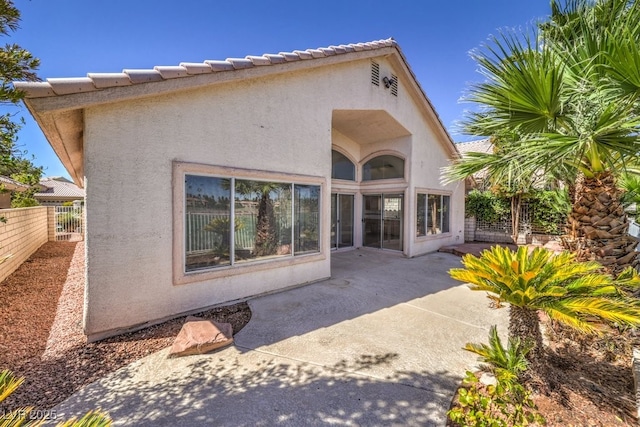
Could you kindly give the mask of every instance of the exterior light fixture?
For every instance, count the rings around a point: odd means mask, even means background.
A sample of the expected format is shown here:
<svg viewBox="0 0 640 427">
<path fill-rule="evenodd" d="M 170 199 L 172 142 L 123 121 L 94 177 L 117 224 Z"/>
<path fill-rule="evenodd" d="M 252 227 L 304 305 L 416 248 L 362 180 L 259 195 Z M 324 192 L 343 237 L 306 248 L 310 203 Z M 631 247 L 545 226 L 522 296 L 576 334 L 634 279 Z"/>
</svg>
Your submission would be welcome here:
<svg viewBox="0 0 640 427">
<path fill-rule="evenodd" d="M 383 77 L 382 81 L 385 87 L 386 88 L 390 88 L 395 82 L 395 81 L 392 77 L 391 79 L 385 76 L 386 77 Z"/>
</svg>

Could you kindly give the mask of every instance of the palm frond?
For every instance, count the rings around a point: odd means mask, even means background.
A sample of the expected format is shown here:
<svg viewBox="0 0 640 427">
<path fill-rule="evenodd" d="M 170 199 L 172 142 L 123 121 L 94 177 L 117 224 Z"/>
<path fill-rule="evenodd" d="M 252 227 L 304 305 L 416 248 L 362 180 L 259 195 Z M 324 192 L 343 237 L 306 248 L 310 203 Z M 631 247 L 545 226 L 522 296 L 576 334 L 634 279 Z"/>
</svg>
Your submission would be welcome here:
<svg viewBox="0 0 640 427">
<path fill-rule="evenodd" d="M 108 414 L 97 410 L 95 410 L 87 413 L 78 419 L 79 418 L 73 418 L 63 423 L 59 423 L 57 427 L 109 427 L 112 425 L 112 421 Z"/>
<path fill-rule="evenodd" d="M 23 382 L 25 378 L 19 378 L 14 375 L 11 371 L 7 370 L 0 371 L 0 403 L 4 400 L 16 390 Z"/>
<path fill-rule="evenodd" d="M 575 255 L 567 252 L 556 254 L 539 247 L 529 253 L 526 247 L 520 247 L 516 252 L 506 248 L 495 246 L 476 257 L 468 254 L 463 257 L 464 268 L 449 270 L 452 278 L 468 283 L 470 289 L 484 291 L 504 302 L 514 306 L 546 312 L 550 317 L 582 331 L 593 332 L 598 329 L 591 322 L 595 320 L 634 326 L 640 326 L 640 302 L 634 298 L 627 297 L 625 289 L 640 288 L 640 276 L 632 269 L 624 271 L 615 281 L 611 276 L 599 272 L 599 264 L 592 262 L 575 262 Z"/>
</svg>

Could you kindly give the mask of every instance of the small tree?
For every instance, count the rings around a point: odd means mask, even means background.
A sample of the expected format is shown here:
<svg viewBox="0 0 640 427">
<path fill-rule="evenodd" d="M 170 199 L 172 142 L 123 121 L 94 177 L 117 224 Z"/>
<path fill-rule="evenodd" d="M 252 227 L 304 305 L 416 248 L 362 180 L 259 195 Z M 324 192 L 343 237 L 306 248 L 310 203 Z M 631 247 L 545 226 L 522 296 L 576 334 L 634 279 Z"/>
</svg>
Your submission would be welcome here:
<svg viewBox="0 0 640 427">
<path fill-rule="evenodd" d="M 598 333 L 598 321 L 605 321 L 634 326 L 640 325 L 640 304 L 637 299 L 627 295 L 627 291 L 640 288 L 640 278 L 634 269 L 628 268 L 614 280 L 610 275 L 600 273 L 601 266 L 595 262 L 575 262 L 576 255 L 568 252 L 557 254 L 542 248 L 536 248 L 530 254 L 527 247 L 520 247 L 516 252 L 497 246 L 483 252 L 479 258 L 469 254 L 463 257 L 464 268 L 451 269 L 450 274 L 452 278 L 469 284 L 470 290 L 485 291 L 498 308 L 509 304 L 509 336 L 533 347 L 527 355 L 531 369 L 541 375 L 544 365 L 544 351 L 538 311 L 546 313 L 550 318 L 587 333 Z"/>
<path fill-rule="evenodd" d="M 8 176 L 18 181 L 31 186 L 37 185 L 43 173 L 42 167 L 37 167 L 32 163 L 33 158 L 29 159 L 26 152 L 16 145 L 17 134 L 24 120 L 20 119 L 16 122 L 14 114 L 7 113 L 0 116 L 0 175 Z M 0 104 L 18 105 L 24 94 L 13 87 L 12 81 L 35 81 L 39 80 L 35 72 L 39 65 L 39 60 L 33 57 L 31 53 L 16 44 L 7 44 L 0 48 Z M 20 13 L 11 0 L 0 0 L 0 36 L 7 36 L 19 28 Z M 32 195 L 37 191 L 36 186 L 25 192 L 14 192 L 12 199 L 12 207 L 34 206 L 38 204 Z"/>
</svg>

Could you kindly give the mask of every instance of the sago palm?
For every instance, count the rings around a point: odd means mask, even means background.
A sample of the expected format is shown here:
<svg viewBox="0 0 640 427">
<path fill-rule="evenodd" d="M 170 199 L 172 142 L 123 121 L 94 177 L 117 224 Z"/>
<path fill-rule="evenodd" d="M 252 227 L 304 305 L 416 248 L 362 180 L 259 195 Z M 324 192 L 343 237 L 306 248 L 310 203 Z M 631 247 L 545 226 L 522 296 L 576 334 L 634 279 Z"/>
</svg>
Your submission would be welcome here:
<svg viewBox="0 0 640 427">
<path fill-rule="evenodd" d="M 585 332 L 598 332 L 598 322 L 603 321 L 635 326 L 640 325 L 640 305 L 637 299 L 627 296 L 627 292 L 640 288 L 640 278 L 634 270 L 628 269 L 613 280 L 612 276 L 598 272 L 601 267 L 597 262 L 575 262 L 575 254 L 567 252 L 556 254 L 542 248 L 536 248 L 530 254 L 526 247 L 521 247 L 516 251 L 497 246 L 482 252 L 481 256 L 465 255 L 462 260 L 464 268 L 451 269 L 450 274 L 452 278 L 469 284 L 470 290 L 485 291 L 498 307 L 509 304 L 509 337 L 534 346 L 527 356 L 533 370 L 538 368 L 544 355 L 538 311 L 546 313 L 550 318 Z"/>
<path fill-rule="evenodd" d="M 615 273 L 637 263 L 634 241 L 626 235 L 628 224 L 620 199 L 616 176 L 640 152 L 640 2 L 623 0 L 578 0 L 561 7 L 557 1 L 552 1 L 552 13 L 549 20 L 530 33 L 506 32 L 494 38 L 485 47 L 472 53 L 486 80 L 470 87 L 466 100 L 480 106 L 479 110 L 468 115 L 463 125 L 464 133 L 481 136 L 509 133 L 517 135 L 511 148 L 503 158 L 504 162 L 519 162 L 525 171 L 536 169 L 547 171 L 559 168 L 574 171 L 567 175 L 579 177 L 576 182 L 569 182 L 575 190 L 569 226 L 574 248 L 581 251 L 585 259 L 595 259 Z"/>
</svg>

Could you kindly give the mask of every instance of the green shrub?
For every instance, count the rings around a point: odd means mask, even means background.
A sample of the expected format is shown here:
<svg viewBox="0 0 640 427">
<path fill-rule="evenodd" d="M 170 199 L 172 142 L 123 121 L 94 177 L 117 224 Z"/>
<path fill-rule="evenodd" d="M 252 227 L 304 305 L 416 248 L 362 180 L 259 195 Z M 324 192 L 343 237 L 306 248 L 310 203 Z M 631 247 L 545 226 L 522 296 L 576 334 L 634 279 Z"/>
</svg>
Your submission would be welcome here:
<svg viewBox="0 0 640 427">
<path fill-rule="evenodd" d="M 567 190 L 559 190 L 557 191 L 542 191 L 534 193 L 534 195 L 527 200 L 532 214 L 532 223 L 540 229 L 549 234 L 560 234 L 564 232 L 559 225 L 566 223 L 571 206 Z"/>
<path fill-rule="evenodd" d="M 489 344 L 484 344 L 466 343 L 464 349 L 478 355 L 481 362 L 482 362 L 481 369 L 492 373 L 496 377 L 500 376 L 505 382 L 518 382 L 518 378 L 526 371 L 528 364 L 526 357 L 534 343 L 521 343 L 520 338 L 509 338 L 507 348 L 504 347 L 497 332 L 497 328 L 495 325 L 490 328 L 489 337 Z"/>
<path fill-rule="evenodd" d="M 492 222 L 497 222 L 510 214 L 510 203 L 508 198 L 500 197 L 489 191 L 483 191 L 473 190 L 466 196 L 465 209 L 466 217 L 471 217 L 475 216 L 479 221 Z"/>
<path fill-rule="evenodd" d="M 489 332 L 489 344 L 466 344 L 465 349 L 479 355 L 482 363 L 481 369 L 492 372 L 495 378 L 495 385 L 483 385 L 472 371 L 467 371 L 463 381 L 464 385 L 458 392 L 458 404 L 448 412 L 449 419 L 462 426 L 485 426 L 490 427 L 525 426 L 534 423 L 544 423 L 544 418 L 538 413 L 537 408 L 532 399 L 531 394 L 518 379 L 527 368 L 526 354 L 532 349 L 531 343 L 522 344 L 518 339 L 509 340 L 508 347 L 504 348 L 494 325 Z"/>
</svg>

